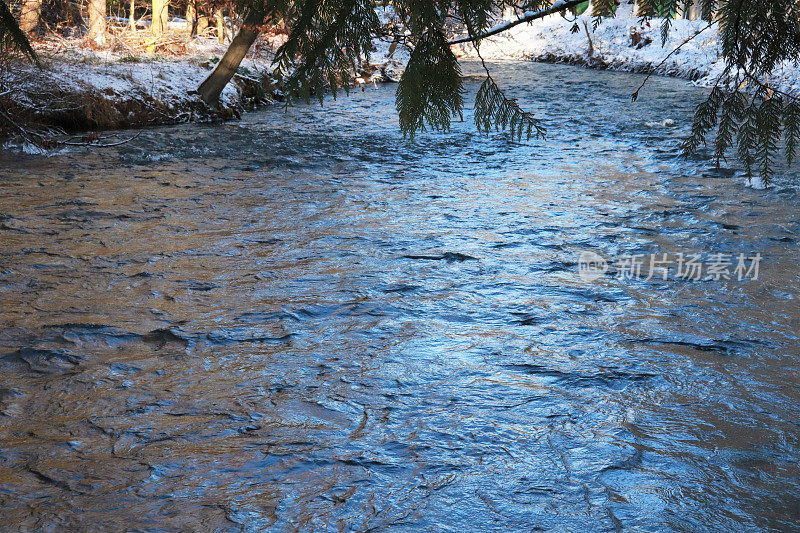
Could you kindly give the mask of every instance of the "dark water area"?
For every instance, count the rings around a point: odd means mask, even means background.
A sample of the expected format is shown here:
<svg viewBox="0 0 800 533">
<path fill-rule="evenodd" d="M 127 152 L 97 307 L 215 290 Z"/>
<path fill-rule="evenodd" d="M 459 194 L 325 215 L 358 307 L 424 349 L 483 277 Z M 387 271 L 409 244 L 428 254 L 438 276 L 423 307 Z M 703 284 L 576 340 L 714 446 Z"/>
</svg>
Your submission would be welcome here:
<svg viewBox="0 0 800 533">
<path fill-rule="evenodd" d="M 325 104 L 266 110 L 229 124 L 151 129 L 122 147 L 35 157 L 4 152 L 0 157 L 0 513 L 3 529 L 199 530 L 582 531 L 791 531 L 800 522 L 800 346 L 798 172 L 785 173 L 775 188 L 754 191 L 732 172 L 716 172 L 706 160 L 680 160 L 678 146 L 702 91 L 680 80 L 654 79 L 636 105 L 629 99 L 641 76 L 521 62 L 495 65 L 496 79 L 548 123 L 548 141 L 515 142 L 502 133 L 481 137 L 466 118 L 449 132 L 404 139 L 397 128 L 393 85 L 377 86 Z M 614 267 L 594 282 L 578 276 L 578 256 L 586 249 L 610 258 L 653 253 L 762 254 L 758 280 L 623 279 Z"/>
</svg>

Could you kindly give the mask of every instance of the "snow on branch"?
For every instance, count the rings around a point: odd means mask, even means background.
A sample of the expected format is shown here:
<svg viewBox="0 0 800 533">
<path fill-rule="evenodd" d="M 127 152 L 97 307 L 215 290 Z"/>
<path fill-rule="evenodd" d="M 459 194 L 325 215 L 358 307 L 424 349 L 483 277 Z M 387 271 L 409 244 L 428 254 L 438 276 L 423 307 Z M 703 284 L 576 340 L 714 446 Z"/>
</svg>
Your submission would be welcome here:
<svg viewBox="0 0 800 533">
<path fill-rule="evenodd" d="M 482 34 L 477 36 L 469 36 L 449 41 L 448 45 L 470 42 L 492 36 L 503 32 L 520 24 L 532 21 L 576 6 L 584 2 L 586 0 L 556 0 L 550 7 L 538 10 L 524 12 L 518 19 L 500 24 L 494 27 Z"/>
</svg>

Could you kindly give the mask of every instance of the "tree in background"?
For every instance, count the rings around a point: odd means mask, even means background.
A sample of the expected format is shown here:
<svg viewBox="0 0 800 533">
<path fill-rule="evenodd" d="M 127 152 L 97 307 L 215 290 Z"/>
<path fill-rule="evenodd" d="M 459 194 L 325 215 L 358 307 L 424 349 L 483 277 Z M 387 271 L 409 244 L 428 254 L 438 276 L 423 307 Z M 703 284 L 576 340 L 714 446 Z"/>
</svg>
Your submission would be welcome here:
<svg viewBox="0 0 800 533">
<path fill-rule="evenodd" d="M 682 11 L 683 18 L 689 20 L 699 20 L 702 16 L 702 7 L 698 4 L 692 4 L 685 7 Z"/>
<path fill-rule="evenodd" d="M 0 0 L 0 56 L 7 57 L 10 51 L 18 51 L 38 64 L 38 58 L 29 41 L 25 33 L 21 30 L 8 5 L 4 0 Z"/>
<path fill-rule="evenodd" d="M 89 27 L 87 37 L 88 40 L 98 47 L 103 47 L 106 43 L 106 15 L 107 11 L 106 0 L 88 0 L 88 9 Z"/>
<path fill-rule="evenodd" d="M 222 8 L 215 9 L 216 27 L 218 40 L 219 44 L 224 44 L 225 29 L 225 25 L 224 14 Z"/>
<path fill-rule="evenodd" d="M 19 26 L 22 31 L 29 35 L 33 33 L 37 28 L 40 22 L 42 6 L 42 0 L 23 0 L 20 13 L 20 21 Z"/>
<path fill-rule="evenodd" d="M 136 30 L 135 5 L 135 0 L 129 0 L 129 18 L 128 25 L 130 30 Z"/>
<path fill-rule="evenodd" d="M 197 35 L 197 28 L 198 24 L 196 0 L 187 0 L 186 18 L 187 24 L 187 32 L 193 37 Z"/>
<path fill-rule="evenodd" d="M 152 17 L 151 30 L 155 36 L 160 36 L 168 28 L 169 16 L 169 0 L 152 0 Z"/>
</svg>

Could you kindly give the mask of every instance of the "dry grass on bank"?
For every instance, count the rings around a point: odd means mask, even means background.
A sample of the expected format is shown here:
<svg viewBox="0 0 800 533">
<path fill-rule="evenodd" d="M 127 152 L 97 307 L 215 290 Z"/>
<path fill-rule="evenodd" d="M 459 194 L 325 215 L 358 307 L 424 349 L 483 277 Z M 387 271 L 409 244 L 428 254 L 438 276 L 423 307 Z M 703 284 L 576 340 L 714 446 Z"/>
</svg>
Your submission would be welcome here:
<svg viewBox="0 0 800 533">
<path fill-rule="evenodd" d="M 231 118 L 239 114 L 243 108 L 270 101 L 274 91 L 268 68 L 281 37 L 267 34 L 260 40 L 243 63 L 241 72 L 225 91 L 219 109 L 209 108 L 193 93 L 209 73 L 229 43 L 220 44 L 213 28 L 192 39 L 187 32 L 171 30 L 157 37 L 148 31 L 118 26 L 110 28 L 106 47 L 100 50 L 87 40 L 50 34 L 32 43 L 42 61 L 41 70 L 13 53 L 0 54 L 0 138 L 17 137 L 34 144 L 45 145 L 70 132 L 102 130 Z"/>
</svg>

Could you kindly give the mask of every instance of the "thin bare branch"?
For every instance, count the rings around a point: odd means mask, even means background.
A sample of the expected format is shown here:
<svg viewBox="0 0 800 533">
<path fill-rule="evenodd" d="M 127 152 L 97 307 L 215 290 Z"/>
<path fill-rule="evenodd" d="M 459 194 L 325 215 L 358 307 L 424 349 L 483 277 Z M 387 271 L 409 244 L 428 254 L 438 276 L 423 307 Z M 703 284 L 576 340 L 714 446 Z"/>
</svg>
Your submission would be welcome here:
<svg viewBox="0 0 800 533">
<path fill-rule="evenodd" d="M 584 2 L 586 0 L 556 0 L 551 7 L 539 10 L 525 12 L 516 20 L 503 23 L 477 36 L 469 36 L 452 40 L 447 43 L 450 45 L 465 43 L 489 37 L 506 31 L 520 24 L 531 22 L 549 15 L 563 11 L 576 6 Z"/>
</svg>

